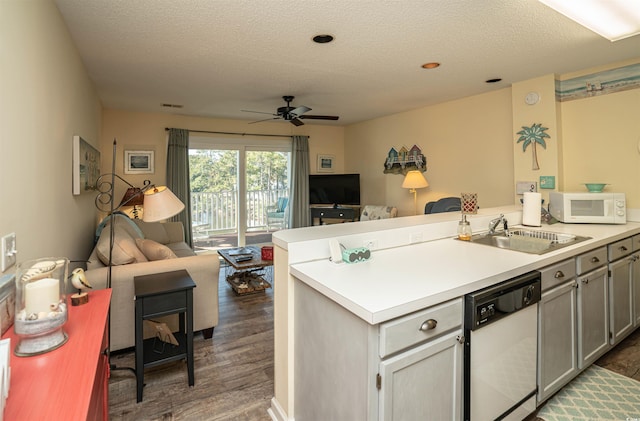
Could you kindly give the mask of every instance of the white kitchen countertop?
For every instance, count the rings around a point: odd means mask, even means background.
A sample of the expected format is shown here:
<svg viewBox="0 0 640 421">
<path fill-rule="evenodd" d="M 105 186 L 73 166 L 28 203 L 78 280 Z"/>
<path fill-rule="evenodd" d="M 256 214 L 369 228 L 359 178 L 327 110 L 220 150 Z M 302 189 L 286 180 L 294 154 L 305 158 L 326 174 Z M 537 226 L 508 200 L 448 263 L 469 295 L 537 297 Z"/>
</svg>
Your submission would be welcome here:
<svg viewBox="0 0 640 421">
<path fill-rule="evenodd" d="M 371 260 L 354 264 L 341 263 L 335 264 L 326 259 L 290 264 L 290 273 L 294 276 L 369 323 L 376 324 L 461 296 L 530 271 L 535 270 L 615 241 L 640 233 L 640 223 L 629 222 L 624 225 L 559 224 L 545 225 L 539 229 L 543 230 L 592 237 L 592 239 L 552 252 L 541 255 L 536 255 L 465 242 L 448 238 L 372 251 Z"/>
</svg>

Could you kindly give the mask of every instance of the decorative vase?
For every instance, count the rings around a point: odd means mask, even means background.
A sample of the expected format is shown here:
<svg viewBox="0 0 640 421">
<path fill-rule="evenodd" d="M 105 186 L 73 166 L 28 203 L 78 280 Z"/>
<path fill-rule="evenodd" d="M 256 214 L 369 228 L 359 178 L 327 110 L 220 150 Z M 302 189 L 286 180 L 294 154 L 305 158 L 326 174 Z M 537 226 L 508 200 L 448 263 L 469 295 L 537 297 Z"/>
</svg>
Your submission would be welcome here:
<svg viewBox="0 0 640 421">
<path fill-rule="evenodd" d="M 63 327 L 67 320 L 68 314 L 65 291 L 68 274 L 68 259 L 61 257 L 49 257 L 22 262 L 17 265 L 16 276 L 16 292 L 14 330 L 19 339 L 14 352 L 18 356 L 30 356 L 45 353 L 63 345 L 68 339 Z"/>
</svg>

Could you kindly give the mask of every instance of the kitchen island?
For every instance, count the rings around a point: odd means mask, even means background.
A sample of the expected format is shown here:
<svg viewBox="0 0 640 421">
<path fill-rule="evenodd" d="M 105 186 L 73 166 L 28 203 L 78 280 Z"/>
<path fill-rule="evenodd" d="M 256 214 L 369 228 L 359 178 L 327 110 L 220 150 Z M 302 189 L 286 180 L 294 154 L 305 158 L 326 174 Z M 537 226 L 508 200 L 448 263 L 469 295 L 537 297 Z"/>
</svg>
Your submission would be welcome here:
<svg viewBox="0 0 640 421">
<path fill-rule="evenodd" d="M 384 404 L 378 404 L 379 373 L 387 361 L 383 349 L 386 343 L 378 344 L 377 339 L 387 323 L 396 323 L 413 314 L 431 310 L 449 312 L 458 308 L 458 301 L 466 294 L 533 270 L 542 268 L 639 233 L 640 224 L 632 222 L 622 225 L 580 225 L 558 224 L 543 226 L 542 230 L 586 236 L 592 239 L 543 255 L 522 253 L 454 240 L 459 213 L 448 215 L 429 215 L 401 218 L 396 221 L 375 221 L 352 224 L 349 230 L 320 230 L 306 229 L 286 231 L 273 235 L 276 246 L 276 396 L 271 407 L 276 418 L 295 417 L 303 420 L 305 414 L 316 414 L 320 406 L 334 406 L 332 415 L 354 415 L 363 419 L 384 419 Z M 334 264 L 328 260 L 328 241 L 335 237 L 347 247 L 361 247 L 364 243 L 375 244 L 370 261 L 355 264 Z M 485 230 L 489 221 L 501 213 L 505 214 L 511 226 L 521 224 L 521 213 L 516 206 L 483 210 L 470 220 L 475 233 Z M 461 352 L 450 345 L 462 330 L 455 327 L 446 332 L 449 342 L 445 345 L 440 337 L 426 345 L 437 347 L 426 351 L 418 345 L 417 352 L 440 350 L 433 355 L 445 355 L 454 362 Z M 349 367 L 357 380 L 339 388 L 335 379 Z M 336 390 L 348 390 L 343 408 L 335 399 Z M 325 371 L 324 376 L 305 381 L 310 374 L 317 374 L 318 367 Z M 313 393 L 319 406 L 304 407 Z M 454 374 L 460 370 L 459 363 L 453 363 Z M 318 360 L 318 366 L 314 367 L 309 355 Z M 455 381 L 449 387 L 459 388 Z M 360 412 L 350 412 L 356 406 Z M 304 334 L 310 331 L 318 334 Z"/>
</svg>

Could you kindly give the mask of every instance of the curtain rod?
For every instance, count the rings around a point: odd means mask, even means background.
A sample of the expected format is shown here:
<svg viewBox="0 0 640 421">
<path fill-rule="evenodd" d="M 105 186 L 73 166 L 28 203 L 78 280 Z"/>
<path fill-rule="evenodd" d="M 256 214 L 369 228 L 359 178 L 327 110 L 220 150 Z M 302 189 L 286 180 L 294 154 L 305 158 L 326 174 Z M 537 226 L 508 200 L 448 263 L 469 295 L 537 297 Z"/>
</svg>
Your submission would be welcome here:
<svg viewBox="0 0 640 421">
<path fill-rule="evenodd" d="M 254 136 L 277 137 L 288 137 L 290 138 L 294 136 L 290 135 L 284 135 L 270 134 L 248 133 L 230 132 L 210 131 L 198 130 L 194 130 L 186 129 L 190 132 L 201 133 L 220 134 L 231 135 L 250 136 Z M 169 128 L 165 128 L 165 131 L 169 131 L 171 129 Z"/>
</svg>

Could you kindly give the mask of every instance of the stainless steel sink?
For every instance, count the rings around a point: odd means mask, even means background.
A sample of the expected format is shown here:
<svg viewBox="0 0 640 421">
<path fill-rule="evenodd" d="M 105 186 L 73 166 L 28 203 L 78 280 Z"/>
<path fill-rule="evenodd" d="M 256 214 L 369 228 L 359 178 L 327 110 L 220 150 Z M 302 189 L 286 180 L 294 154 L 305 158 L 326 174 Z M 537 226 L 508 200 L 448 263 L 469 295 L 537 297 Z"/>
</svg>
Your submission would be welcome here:
<svg viewBox="0 0 640 421">
<path fill-rule="evenodd" d="M 492 234 L 479 234 L 473 235 L 470 242 L 473 243 L 539 255 L 573 245 L 591 238 L 569 234 L 544 231 L 516 228 L 511 230 L 506 234 L 503 232 Z"/>
</svg>

